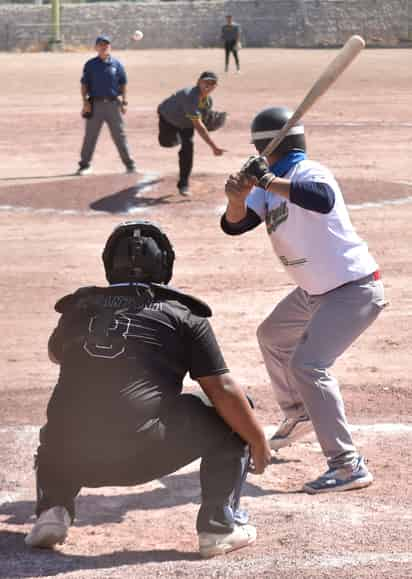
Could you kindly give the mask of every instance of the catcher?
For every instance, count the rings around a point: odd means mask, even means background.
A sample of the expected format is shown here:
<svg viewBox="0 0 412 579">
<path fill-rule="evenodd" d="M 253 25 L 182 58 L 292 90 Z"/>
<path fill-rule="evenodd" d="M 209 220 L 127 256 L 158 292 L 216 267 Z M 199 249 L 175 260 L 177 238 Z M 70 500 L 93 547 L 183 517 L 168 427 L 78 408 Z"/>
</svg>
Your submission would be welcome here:
<svg viewBox="0 0 412 579">
<path fill-rule="evenodd" d="M 31 547 L 49 548 L 64 541 L 75 516 L 75 498 L 82 487 L 126 486 L 144 483 L 170 474 L 201 456 L 202 498 L 196 524 L 201 557 L 210 557 L 243 547 L 255 541 L 257 529 L 248 523 L 247 512 L 238 510 L 242 486 L 249 468 L 261 474 L 270 460 L 270 450 L 264 434 L 244 393 L 229 373 L 208 319 L 212 315 L 210 309 L 204 302 L 166 286 L 172 275 L 174 252 L 167 236 L 154 224 L 144 221 L 124 222 L 110 234 L 103 253 L 103 261 L 109 286 L 81 288 L 59 300 L 55 307 L 62 316 L 49 341 L 50 359 L 60 365 L 60 376 L 47 407 L 47 424 L 42 428 L 36 462 L 37 488 L 37 521 L 25 541 Z M 205 404 L 199 396 L 182 393 L 182 381 L 187 372 L 197 381 L 214 406 Z M 253 461 L 249 466 L 249 452 Z"/>
<path fill-rule="evenodd" d="M 226 151 L 217 146 L 209 133 L 223 126 L 226 119 L 226 113 L 212 111 L 212 101 L 210 94 L 217 87 L 218 79 L 215 73 L 207 71 L 201 74 L 197 82 L 196 86 L 184 88 L 176 92 L 163 101 L 158 107 L 159 123 L 159 144 L 163 147 L 172 147 L 180 145 L 179 156 L 179 178 L 177 185 L 180 194 L 184 196 L 190 196 L 189 181 L 193 165 L 194 146 L 193 141 L 195 129 L 204 141 L 208 144 L 216 156 L 220 156 Z"/>
</svg>

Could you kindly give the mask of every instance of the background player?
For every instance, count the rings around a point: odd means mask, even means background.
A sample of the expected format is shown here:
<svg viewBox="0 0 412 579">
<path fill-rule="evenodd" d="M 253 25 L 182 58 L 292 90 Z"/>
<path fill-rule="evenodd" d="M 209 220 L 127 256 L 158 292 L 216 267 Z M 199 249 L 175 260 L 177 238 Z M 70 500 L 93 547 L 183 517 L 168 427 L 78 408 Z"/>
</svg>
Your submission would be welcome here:
<svg viewBox="0 0 412 579">
<path fill-rule="evenodd" d="M 213 103 L 210 94 L 217 88 L 218 78 L 214 72 L 205 71 L 200 76 L 195 86 L 181 89 L 176 92 L 163 101 L 158 107 L 159 123 L 159 144 L 163 147 L 173 147 L 180 144 L 179 157 L 179 178 L 177 185 L 180 195 L 190 196 L 189 181 L 193 165 L 194 144 L 193 139 L 195 130 L 210 147 L 216 156 L 221 156 L 225 150 L 216 145 L 202 119 L 207 112 L 212 110 Z"/>
<path fill-rule="evenodd" d="M 277 400 L 286 418 L 270 442 L 275 450 L 296 440 L 314 428 L 329 467 L 326 473 L 303 487 L 309 493 L 346 490 L 368 486 L 373 478 L 353 443 L 344 411 L 344 405 L 337 380 L 328 371 L 334 362 L 377 317 L 384 305 L 384 292 L 377 264 L 353 228 L 338 184 L 330 171 L 318 163 L 307 159 L 303 124 L 292 128 L 284 140 L 268 158 L 252 157 L 238 174 L 230 176 L 226 183 L 227 209 L 221 220 L 222 230 L 231 235 L 242 234 L 264 222 L 275 252 L 298 287 L 282 300 L 258 329 L 258 340 Z M 253 121 L 251 129 L 253 142 L 260 153 L 286 122 L 292 113 L 284 108 L 269 108 L 260 112 Z"/>
<path fill-rule="evenodd" d="M 241 44 L 240 45 L 241 39 L 240 37 L 241 33 L 241 29 L 240 25 L 234 22 L 232 15 L 226 15 L 226 24 L 222 26 L 221 35 L 224 44 L 225 56 L 225 72 L 228 72 L 230 54 L 233 54 L 234 59 L 236 64 L 236 68 L 237 72 L 240 72 L 240 65 L 238 52 L 240 48 Z"/>
<path fill-rule="evenodd" d="M 200 471 L 202 499 L 197 521 L 200 554 L 208 558 L 254 543 L 257 530 L 247 523 L 246 515 L 238 509 L 242 486 L 248 469 L 249 445 L 255 473 L 262 473 L 270 460 L 270 450 L 264 434 L 244 393 L 229 373 L 207 317 L 211 315 L 209 307 L 197 299 L 166 287 L 172 276 L 174 253 L 166 234 L 150 222 L 138 221 L 121 224 L 108 239 L 103 254 L 106 275 L 110 286 L 81 288 L 56 303 L 56 309 L 62 316 L 49 341 L 50 359 L 60 365 L 60 376 L 48 405 L 46 426 L 42 429 L 37 457 L 38 519 L 25 542 L 31 547 L 50 547 L 64 541 L 75 514 L 74 500 L 82 486 L 133 485 L 160 478 L 201 457 Z M 196 396 L 182 393 L 182 381 L 187 372 L 198 382 L 215 407 L 207 406 Z"/>
</svg>

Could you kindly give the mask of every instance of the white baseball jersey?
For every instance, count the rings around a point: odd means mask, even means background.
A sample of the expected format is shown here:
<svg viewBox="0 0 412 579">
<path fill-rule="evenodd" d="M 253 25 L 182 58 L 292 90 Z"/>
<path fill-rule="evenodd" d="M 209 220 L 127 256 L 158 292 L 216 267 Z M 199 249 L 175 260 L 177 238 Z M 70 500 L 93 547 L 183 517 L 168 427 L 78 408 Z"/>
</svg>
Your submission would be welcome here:
<svg viewBox="0 0 412 579">
<path fill-rule="evenodd" d="M 376 271 L 378 266 L 368 250 L 367 244 L 357 235 L 352 224 L 339 186 L 331 172 L 317 162 L 304 160 L 294 165 L 284 177 L 292 180 L 321 182 L 329 185 L 335 193 L 335 201 L 333 209 L 329 213 L 324 214 L 302 208 L 279 195 L 268 192 L 258 187 L 253 188 L 247 198 L 247 204 L 265 223 L 275 252 L 297 285 L 312 295 L 319 295 L 336 288 L 346 283 L 357 280 Z"/>
</svg>

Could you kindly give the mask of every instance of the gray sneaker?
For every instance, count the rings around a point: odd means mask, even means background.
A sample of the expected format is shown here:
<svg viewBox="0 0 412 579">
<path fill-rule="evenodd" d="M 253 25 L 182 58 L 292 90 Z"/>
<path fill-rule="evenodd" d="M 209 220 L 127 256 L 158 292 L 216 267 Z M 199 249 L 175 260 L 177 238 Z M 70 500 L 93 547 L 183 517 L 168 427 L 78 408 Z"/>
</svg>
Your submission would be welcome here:
<svg viewBox="0 0 412 579">
<path fill-rule="evenodd" d="M 65 541 L 71 521 L 70 515 L 65 507 L 61 506 L 55 506 L 41 513 L 35 524 L 30 532 L 25 539 L 26 546 L 37 548 L 53 548 L 57 543 L 61 544 Z"/>
<path fill-rule="evenodd" d="M 269 444 L 272 450 L 276 451 L 283 447 L 288 446 L 300 439 L 313 430 L 312 420 L 306 415 L 294 418 L 285 418 L 273 436 L 269 440 Z"/>
<path fill-rule="evenodd" d="M 331 492 L 344 491 L 362 488 L 369 486 L 373 481 L 373 477 L 367 467 L 363 456 L 359 456 L 355 459 L 354 464 L 340 468 L 334 469 L 330 469 L 314 481 L 307 483 L 303 486 L 303 491 L 312 494 Z"/>
</svg>

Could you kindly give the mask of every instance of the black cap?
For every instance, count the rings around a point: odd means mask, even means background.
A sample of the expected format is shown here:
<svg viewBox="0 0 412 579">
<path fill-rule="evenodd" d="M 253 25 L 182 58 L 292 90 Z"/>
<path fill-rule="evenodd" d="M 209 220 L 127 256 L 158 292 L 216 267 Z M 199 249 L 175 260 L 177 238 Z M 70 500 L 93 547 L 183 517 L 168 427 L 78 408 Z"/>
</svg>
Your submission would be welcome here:
<svg viewBox="0 0 412 579">
<path fill-rule="evenodd" d="M 199 80 L 210 80 L 215 82 L 216 83 L 218 82 L 218 78 L 216 74 L 214 72 L 210 71 L 206 71 L 202 72 L 199 78 Z"/>
</svg>

